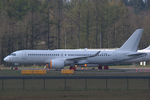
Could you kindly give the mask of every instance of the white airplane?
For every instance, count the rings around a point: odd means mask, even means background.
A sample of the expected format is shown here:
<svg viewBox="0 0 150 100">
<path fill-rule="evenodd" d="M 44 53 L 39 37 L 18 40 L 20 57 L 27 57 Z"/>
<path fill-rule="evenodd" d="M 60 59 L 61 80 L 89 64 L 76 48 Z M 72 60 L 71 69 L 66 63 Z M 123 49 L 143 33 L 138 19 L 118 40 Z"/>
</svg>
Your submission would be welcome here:
<svg viewBox="0 0 150 100">
<path fill-rule="evenodd" d="M 65 49 L 47 50 L 22 50 L 16 51 L 12 53 L 6 57 L 4 59 L 5 62 L 23 64 L 49 64 L 49 67 L 52 68 L 64 68 L 64 66 L 70 66 L 86 64 L 96 64 L 100 65 L 99 67 L 101 70 L 101 66 L 106 66 L 107 69 L 108 65 L 119 64 L 123 63 L 126 61 L 137 59 L 145 56 L 147 54 L 142 52 L 137 52 L 137 50 L 143 31 L 143 29 L 137 29 L 130 37 L 120 48 L 113 50 L 105 50 L 95 49 L 97 50 L 91 49 L 93 50 L 85 49 Z"/>
</svg>

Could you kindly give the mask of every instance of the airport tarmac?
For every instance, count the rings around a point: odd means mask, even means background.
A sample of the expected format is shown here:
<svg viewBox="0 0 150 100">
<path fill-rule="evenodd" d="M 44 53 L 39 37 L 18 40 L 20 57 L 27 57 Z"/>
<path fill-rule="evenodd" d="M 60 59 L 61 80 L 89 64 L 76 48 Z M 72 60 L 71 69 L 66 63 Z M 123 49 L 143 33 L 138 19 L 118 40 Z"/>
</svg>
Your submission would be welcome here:
<svg viewBox="0 0 150 100">
<path fill-rule="evenodd" d="M 117 100 L 135 100 L 149 100 L 150 96 L 150 91 L 149 93 L 150 88 L 150 84 L 149 78 L 141 78 L 143 77 L 138 78 L 138 76 L 142 76 L 149 77 L 150 75 L 150 68 L 111 68 L 108 70 L 86 69 L 82 70 L 80 69 L 76 70 L 74 74 L 61 74 L 61 71 L 52 69 L 53 70 L 47 70 L 47 74 L 45 75 L 40 76 L 35 75 L 21 75 L 21 70 L 20 68 L 17 70 L 0 70 L 0 77 L 4 76 L 9 77 L 15 77 L 18 79 L 12 78 L 14 79 L 4 79 L 0 80 L 0 100 L 6 100 L 4 99 L 10 100 L 13 98 L 17 100 L 19 100 L 23 98 L 27 98 L 30 100 L 36 99 L 41 100 L 45 99 L 46 100 L 52 99 L 59 100 L 63 100 L 70 99 L 74 100 L 76 99 L 83 100 L 88 100 L 90 99 L 95 100 L 99 100 L 99 98 L 103 98 L 103 100 L 110 100 L 108 99 Z M 62 77 L 65 76 L 65 78 L 63 79 L 59 78 L 47 78 L 49 77 Z M 119 76 L 124 78 L 121 78 L 116 79 L 113 77 L 117 77 Z M 48 77 L 44 79 L 38 78 L 40 77 L 44 77 L 46 76 Z M 81 78 L 72 78 L 76 76 Z M 124 77 L 125 76 L 130 76 L 126 78 L 125 79 Z M 92 77 L 98 77 L 93 79 Z M 71 99 L 73 98 L 71 97 L 75 97 L 75 99 Z M 107 76 L 104 78 L 101 77 Z M 111 77 L 110 80 L 108 77 Z M 37 79 L 35 79 L 36 77 L 37 76 Z M 67 77 L 69 76 L 70 78 Z M 23 77 L 25 78 L 20 78 Z M 118 98 L 120 99 L 115 99 Z"/>
<path fill-rule="evenodd" d="M 98 75 L 103 76 L 101 75 L 108 76 L 149 76 L 150 74 L 150 68 L 113 68 L 106 70 L 90 69 L 78 69 L 74 72 L 75 73 L 70 75 L 88 76 L 100 76 Z M 60 71 L 61 70 L 48 70 L 47 73 L 47 75 L 65 75 L 66 74 L 61 74 Z"/>
<path fill-rule="evenodd" d="M 78 70 L 74 72 L 77 74 L 84 74 L 99 75 L 138 75 L 136 74 L 141 75 L 150 75 L 150 68 L 111 68 L 113 69 L 103 70 L 86 70 L 82 71 L 84 70 Z"/>
<path fill-rule="evenodd" d="M 96 69 L 83 69 L 85 70 L 79 69 L 75 71 L 82 71 L 87 72 L 85 71 L 89 72 L 87 71 L 95 72 L 93 71 L 98 72 L 110 72 L 111 73 L 116 72 L 114 73 L 119 72 L 124 73 L 122 72 L 128 73 L 141 72 L 150 72 L 150 68 L 114 68 L 106 70 L 104 69 L 100 70 Z"/>
<path fill-rule="evenodd" d="M 89 75 L 87 76 L 91 76 L 106 75 L 104 76 L 109 75 L 109 76 L 113 75 L 117 76 L 117 75 L 121 76 L 123 75 L 130 76 L 128 75 L 133 76 L 137 76 L 135 75 L 142 76 L 149 76 L 150 74 L 150 68 L 148 67 L 138 67 L 136 68 L 111 68 L 107 70 L 89 69 L 83 69 L 79 68 L 73 73 L 75 74 L 61 74 L 61 70 L 59 69 L 60 70 L 56 69 L 58 70 L 54 69 L 45 69 L 47 70 L 47 74 L 44 76 L 57 76 L 62 75 L 60 76 L 65 75 L 78 75 L 85 76 Z M 0 72 L 0 76 L 20 76 L 21 74 L 21 70 L 29 70 L 27 69 L 33 70 L 42 69 L 44 68 L 28 68 L 30 67 L 26 68 L 28 67 L 21 68 L 23 67 L 19 67 L 18 70 L 1 69 Z"/>
</svg>

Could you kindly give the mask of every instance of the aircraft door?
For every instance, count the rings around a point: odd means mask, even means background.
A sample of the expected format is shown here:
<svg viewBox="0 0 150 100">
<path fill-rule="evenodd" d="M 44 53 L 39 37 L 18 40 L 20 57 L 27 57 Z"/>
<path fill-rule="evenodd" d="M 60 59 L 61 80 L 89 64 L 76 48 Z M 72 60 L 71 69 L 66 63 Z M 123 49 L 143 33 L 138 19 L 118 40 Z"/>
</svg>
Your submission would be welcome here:
<svg viewBox="0 0 150 100">
<path fill-rule="evenodd" d="M 26 54 L 25 50 L 22 54 L 23 59 L 25 56 L 26 58 Z"/>
<path fill-rule="evenodd" d="M 22 60 L 22 62 L 26 63 L 25 62 L 27 61 L 26 57 L 26 53 L 25 50 L 22 54 L 22 58 L 21 56 Z"/>
</svg>

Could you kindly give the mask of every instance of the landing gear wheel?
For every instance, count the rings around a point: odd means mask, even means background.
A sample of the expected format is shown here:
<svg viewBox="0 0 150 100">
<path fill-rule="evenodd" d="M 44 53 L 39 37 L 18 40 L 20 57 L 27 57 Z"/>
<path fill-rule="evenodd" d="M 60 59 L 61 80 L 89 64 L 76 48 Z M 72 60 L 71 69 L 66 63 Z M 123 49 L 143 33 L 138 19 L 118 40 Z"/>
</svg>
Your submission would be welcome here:
<svg viewBox="0 0 150 100">
<path fill-rule="evenodd" d="M 98 66 L 98 69 L 101 70 L 102 70 L 102 66 Z"/>
<path fill-rule="evenodd" d="M 104 66 L 104 69 L 107 70 L 110 68 L 108 66 Z"/>
<path fill-rule="evenodd" d="M 18 67 L 14 67 L 14 70 L 18 70 Z"/>
<path fill-rule="evenodd" d="M 74 67 L 70 66 L 70 70 L 76 70 L 76 67 Z"/>
<path fill-rule="evenodd" d="M 71 65 L 69 69 L 70 69 L 71 71 L 72 67 Z"/>
</svg>

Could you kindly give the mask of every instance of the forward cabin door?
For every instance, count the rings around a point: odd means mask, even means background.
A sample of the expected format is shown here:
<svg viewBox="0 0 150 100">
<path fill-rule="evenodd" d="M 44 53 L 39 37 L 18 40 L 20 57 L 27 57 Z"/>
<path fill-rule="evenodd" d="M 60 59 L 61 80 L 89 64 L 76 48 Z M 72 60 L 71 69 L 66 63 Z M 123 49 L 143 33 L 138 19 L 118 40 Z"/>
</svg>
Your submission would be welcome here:
<svg viewBox="0 0 150 100">
<path fill-rule="evenodd" d="M 23 54 L 22 52 L 22 55 L 25 59 L 26 57 L 26 52 L 25 50 Z"/>
<path fill-rule="evenodd" d="M 27 60 L 26 51 L 24 51 L 21 56 L 22 56 L 22 59 L 24 63 L 29 62 Z"/>
</svg>

